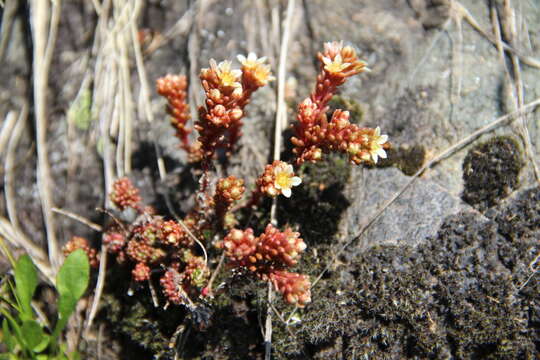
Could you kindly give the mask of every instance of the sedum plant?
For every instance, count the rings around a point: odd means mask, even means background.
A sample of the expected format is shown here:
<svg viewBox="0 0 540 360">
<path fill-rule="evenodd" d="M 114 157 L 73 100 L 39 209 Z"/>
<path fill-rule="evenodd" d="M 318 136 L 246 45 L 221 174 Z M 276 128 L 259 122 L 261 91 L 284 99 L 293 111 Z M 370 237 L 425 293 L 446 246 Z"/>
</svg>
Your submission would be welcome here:
<svg viewBox="0 0 540 360">
<path fill-rule="evenodd" d="M 251 210 L 263 204 L 263 198 L 291 197 L 294 187 L 301 185 L 302 179 L 295 175 L 294 167 L 306 162 L 317 162 L 330 152 L 343 153 L 353 164 L 372 164 L 385 157 L 389 146 L 387 135 L 382 135 L 379 128 L 364 128 L 350 122 L 350 112 L 338 109 L 328 115 L 330 99 L 347 79 L 368 70 L 365 62 L 359 59 L 354 49 L 339 42 L 326 43 L 323 52 L 318 54 L 320 69 L 313 92 L 299 104 L 292 142 L 295 159 L 294 164 L 278 160 L 266 165 L 250 190 L 245 188 L 245 181 L 227 173 L 227 159 L 233 156 L 242 132 L 243 121 L 247 114 L 246 108 L 255 92 L 274 79 L 265 60 L 251 53 L 247 56 L 238 56 L 241 67 L 235 70 L 230 61 L 217 62 L 212 59 L 209 67 L 201 70 L 200 77 L 205 96 L 204 104 L 198 108 L 198 119 L 190 126 L 190 113 L 187 101 L 187 78 L 182 75 L 167 75 L 157 80 L 157 92 L 166 99 L 168 113 L 181 149 L 187 152 L 188 160 L 198 171 L 200 185 L 193 208 L 181 219 L 168 219 L 156 213 L 153 208 L 144 204 L 138 190 L 128 178 L 117 179 L 109 196 L 111 201 L 120 212 L 130 208 L 138 214 L 134 221 L 116 221 L 103 232 L 103 241 L 109 253 L 114 255 L 117 263 L 130 269 L 133 282 L 142 286 L 159 278 L 161 292 L 167 303 L 183 305 L 191 309 L 212 298 L 216 291 L 212 283 L 224 259 L 231 273 L 249 276 L 271 284 L 287 303 L 303 307 L 311 301 L 311 285 L 308 275 L 293 272 L 307 246 L 300 234 L 289 227 L 280 228 L 274 224 L 268 224 L 259 236 L 237 215 L 244 209 Z M 94 251 L 79 239 L 75 239 L 64 248 L 67 253 L 76 249 L 83 249 L 95 265 L 99 261 Z M 220 170 L 226 174 L 219 179 L 213 165 L 219 158 L 224 159 Z M 219 262 L 208 257 L 221 258 Z M 235 286 L 233 280 L 227 285 Z"/>
<path fill-rule="evenodd" d="M 86 290 L 89 280 L 89 261 L 84 251 L 78 250 L 68 256 L 59 270 L 56 280 L 56 289 L 58 293 L 58 300 L 57 304 L 58 312 L 55 326 L 51 328 L 46 327 L 39 319 L 30 305 L 38 284 L 38 276 L 36 268 L 31 259 L 28 255 L 22 255 L 14 265 L 14 284 L 8 279 L 4 284 L 5 289 L 1 298 L 0 312 L 3 318 L 2 323 L 2 342 L 8 352 L 0 354 L 0 359 L 14 360 L 19 359 L 36 359 L 40 360 L 53 359 L 79 359 L 77 352 L 66 354 L 66 347 L 60 340 L 60 336 L 76 306 L 78 301 Z"/>
</svg>

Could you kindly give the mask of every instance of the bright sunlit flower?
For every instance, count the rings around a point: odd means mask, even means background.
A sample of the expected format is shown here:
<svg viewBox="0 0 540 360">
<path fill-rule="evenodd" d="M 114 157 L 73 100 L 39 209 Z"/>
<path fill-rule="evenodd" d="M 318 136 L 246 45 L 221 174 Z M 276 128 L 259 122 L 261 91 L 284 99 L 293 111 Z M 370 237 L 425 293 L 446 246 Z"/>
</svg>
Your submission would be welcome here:
<svg viewBox="0 0 540 360">
<path fill-rule="evenodd" d="M 369 146 L 369 153 L 372 158 L 374 163 L 377 163 L 378 157 L 385 159 L 387 155 L 383 147 L 383 146 L 388 140 L 388 135 L 380 135 L 380 127 L 378 127 L 374 130 L 374 134 L 368 138 Z"/>
<path fill-rule="evenodd" d="M 340 53 L 343 48 L 343 41 L 335 41 L 331 42 L 328 42 L 324 44 L 324 55 L 328 57 L 333 58 L 338 54 Z"/>
<path fill-rule="evenodd" d="M 218 64 L 216 64 L 215 60 L 211 58 L 210 63 L 211 67 L 215 72 L 219 80 L 221 86 L 226 87 L 239 87 L 242 85 L 238 81 L 242 73 L 239 69 L 231 69 L 231 61 L 223 61 Z"/>
<path fill-rule="evenodd" d="M 270 66 L 266 64 L 265 65 L 266 57 L 257 58 L 256 53 L 250 52 L 247 57 L 247 58 L 243 55 L 238 55 L 237 57 L 239 61 L 242 65 L 242 71 L 253 79 L 259 87 L 266 85 L 270 81 L 275 80 L 275 77 L 271 76 Z"/>
<path fill-rule="evenodd" d="M 274 183 L 274 187 L 279 190 L 286 198 L 290 197 L 292 192 L 291 189 L 294 186 L 298 186 L 301 182 L 301 178 L 294 176 L 293 168 L 292 165 L 282 162 L 277 165 L 274 169 L 274 176 L 275 178 Z"/>
<path fill-rule="evenodd" d="M 252 52 L 250 52 L 247 57 L 247 58 L 243 55 L 238 55 L 237 58 L 242 65 L 242 66 L 247 68 L 250 69 L 254 68 L 260 65 L 263 65 L 266 60 L 266 57 L 257 58 L 256 54 Z"/>
<path fill-rule="evenodd" d="M 325 65 L 323 69 L 334 75 L 337 75 L 341 73 L 351 65 L 350 63 L 344 63 L 340 54 L 339 54 L 335 56 L 333 60 L 327 57 L 323 57 L 323 61 Z"/>
</svg>

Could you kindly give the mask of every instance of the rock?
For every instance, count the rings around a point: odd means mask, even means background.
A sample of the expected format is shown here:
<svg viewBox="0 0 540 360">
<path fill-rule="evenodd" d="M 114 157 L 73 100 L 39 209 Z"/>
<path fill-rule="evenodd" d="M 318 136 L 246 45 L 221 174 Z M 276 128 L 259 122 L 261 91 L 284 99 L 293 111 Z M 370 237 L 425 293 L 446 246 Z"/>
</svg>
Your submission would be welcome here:
<svg viewBox="0 0 540 360">
<path fill-rule="evenodd" d="M 415 181 L 394 203 L 389 206 L 356 243 L 356 251 L 364 250 L 374 245 L 392 244 L 397 245 L 406 244 L 413 247 L 424 240 L 435 235 L 444 219 L 450 215 L 460 212 L 469 212 L 481 219 L 482 215 L 433 181 L 420 178 Z M 357 235 L 362 228 L 370 221 L 378 210 L 411 179 L 397 169 L 389 168 L 387 169 L 355 169 L 352 176 L 352 181 L 347 190 L 347 194 L 351 199 L 352 205 L 348 208 L 345 222 L 346 236 L 349 239 Z"/>
</svg>

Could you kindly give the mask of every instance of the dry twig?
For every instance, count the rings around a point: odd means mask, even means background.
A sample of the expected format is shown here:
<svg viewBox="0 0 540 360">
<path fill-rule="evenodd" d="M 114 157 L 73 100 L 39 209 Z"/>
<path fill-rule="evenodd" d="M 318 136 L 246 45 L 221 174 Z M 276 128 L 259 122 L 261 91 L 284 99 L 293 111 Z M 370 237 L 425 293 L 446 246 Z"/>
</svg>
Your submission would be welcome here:
<svg viewBox="0 0 540 360">
<path fill-rule="evenodd" d="M 47 104 L 46 100 L 48 77 L 51 59 L 54 49 L 61 8 L 61 0 L 57 0 L 53 5 L 52 14 L 50 16 L 50 6 L 49 1 L 34 0 L 30 3 L 32 11 L 31 21 L 33 32 L 33 52 L 34 101 L 36 125 L 36 137 L 38 160 L 38 185 L 46 229 L 49 257 L 53 270 L 58 268 L 60 260 L 59 250 L 56 234 L 56 223 L 51 210 L 53 206 L 52 193 L 51 194 L 52 182 L 48 158 L 47 141 Z"/>
</svg>

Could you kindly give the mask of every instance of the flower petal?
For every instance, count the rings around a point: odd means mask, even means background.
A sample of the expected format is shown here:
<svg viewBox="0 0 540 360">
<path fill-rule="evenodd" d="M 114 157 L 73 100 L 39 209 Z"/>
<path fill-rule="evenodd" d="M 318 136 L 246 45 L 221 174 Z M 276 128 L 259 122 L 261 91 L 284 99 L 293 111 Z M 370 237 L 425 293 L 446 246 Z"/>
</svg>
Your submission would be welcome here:
<svg viewBox="0 0 540 360">
<path fill-rule="evenodd" d="M 237 56 L 238 61 L 242 64 L 244 64 L 246 61 L 247 60 L 245 56 L 240 54 L 240 55 Z"/>
<path fill-rule="evenodd" d="M 291 164 L 287 164 L 284 169 L 287 174 L 292 174 L 294 173 L 293 166 Z"/>
<path fill-rule="evenodd" d="M 300 185 L 302 181 L 300 177 L 293 177 L 291 180 L 291 182 L 292 186 L 296 186 Z"/>
<path fill-rule="evenodd" d="M 288 198 L 290 197 L 292 193 L 290 188 L 283 188 L 285 189 L 281 189 L 282 194 L 286 197 Z"/>
</svg>

